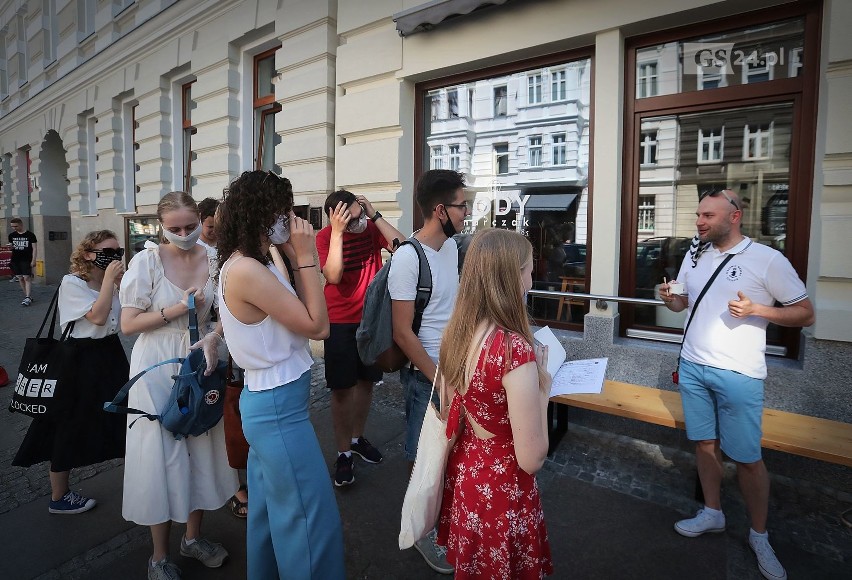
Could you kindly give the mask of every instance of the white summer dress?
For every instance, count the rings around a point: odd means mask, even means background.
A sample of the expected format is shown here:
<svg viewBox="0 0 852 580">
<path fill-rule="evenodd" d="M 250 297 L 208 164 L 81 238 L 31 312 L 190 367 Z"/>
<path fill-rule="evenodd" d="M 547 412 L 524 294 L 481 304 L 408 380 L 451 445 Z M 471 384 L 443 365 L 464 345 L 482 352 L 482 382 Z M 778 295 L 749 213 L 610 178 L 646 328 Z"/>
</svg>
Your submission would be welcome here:
<svg viewBox="0 0 852 580">
<path fill-rule="evenodd" d="M 140 415 L 128 415 L 124 479 L 123 518 L 141 525 L 153 525 L 168 521 L 185 522 L 193 510 L 213 510 L 221 508 L 239 487 L 237 472 L 229 466 L 226 453 L 223 421 L 203 435 L 177 440 L 157 422 L 141 418 L 130 429 L 129 425 Z M 122 280 L 120 294 L 121 306 L 159 313 L 160 308 L 172 306 L 182 299 L 183 291 L 166 278 L 159 254 L 159 247 L 149 247 L 133 257 Z M 140 334 L 131 352 L 130 377 L 155 364 L 171 358 L 186 356 L 189 347 L 188 315 L 183 315 L 162 327 Z M 164 365 L 147 373 L 129 391 L 128 406 L 157 414 L 165 405 L 174 382 L 171 376 L 179 369 L 178 365 Z M 198 313 L 199 327 L 203 328 L 209 317 L 215 294 L 214 281 L 215 270 L 211 262 L 210 277 L 202 290 L 205 300 Z"/>
</svg>

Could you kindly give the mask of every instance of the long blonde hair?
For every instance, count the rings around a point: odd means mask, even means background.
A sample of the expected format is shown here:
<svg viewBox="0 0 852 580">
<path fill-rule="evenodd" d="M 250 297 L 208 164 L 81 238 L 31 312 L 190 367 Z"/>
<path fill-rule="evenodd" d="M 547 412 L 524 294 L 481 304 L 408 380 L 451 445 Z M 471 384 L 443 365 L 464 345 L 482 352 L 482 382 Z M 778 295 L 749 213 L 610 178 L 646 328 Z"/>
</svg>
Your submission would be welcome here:
<svg viewBox="0 0 852 580">
<path fill-rule="evenodd" d="M 89 252 L 93 252 L 96 245 L 108 239 L 117 239 L 116 234 L 110 230 L 96 230 L 88 233 L 78 245 L 73 252 L 70 259 L 70 273 L 79 277 L 87 281 L 89 280 L 89 273 L 92 267 L 92 263 L 85 259 L 85 254 Z"/>
<path fill-rule="evenodd" d="M 454 310 L 443 336 L 439 358 L 440 371 L 447 383 L 455 389 L 466 387 L 465 376 L 467 356 L 478 326 L 484 321 L 520 335 L 532 346 L 533 340 L 529 319 L 523 297 L 523 288 L 521 280 L 521 269 L 532 257 L 532 246 L 526 238 L 513 231 L 494 228 L 481 230 L 475 234 L 467 250 Z"/>
</svg>

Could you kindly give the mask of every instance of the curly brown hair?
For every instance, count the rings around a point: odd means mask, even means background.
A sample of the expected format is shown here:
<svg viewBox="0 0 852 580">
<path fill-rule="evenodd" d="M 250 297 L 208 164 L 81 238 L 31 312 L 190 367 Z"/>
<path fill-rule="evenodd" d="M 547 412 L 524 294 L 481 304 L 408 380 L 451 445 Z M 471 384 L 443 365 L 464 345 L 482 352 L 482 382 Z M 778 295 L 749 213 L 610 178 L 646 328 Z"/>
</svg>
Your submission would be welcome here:
<svg viewBox="0 0 852 580">
<path fill-rule="evenodd" d="M 97 244 L 109 239 L 118 239 L 115 233 L 110 230 L 96 230 L 88 233 L 78 245 L 72 254 L 70 260 L 70 267 L 69 272 L 87 281 L 89 280 L 89 274 L 92 267 L 92 262 L 86 260 L 84 255 L 89 252 L 93 252 Z"/>
<path fill-rule="evenodd" d="M 244 172 L 224 190 L 224 200 L 219 206 L 216 220 L 218 260 L 220 269 L 234 251 L 238 251 L 245 256 L 253 258 L 266 265 L 270 263 L 269 257 L 261 253 L 262 236 L 266 236 L 279 216 L 289 214 L 293 206 L 293 190 L 289 180 L 270 171 L 253 170 Z"/>
</svg>

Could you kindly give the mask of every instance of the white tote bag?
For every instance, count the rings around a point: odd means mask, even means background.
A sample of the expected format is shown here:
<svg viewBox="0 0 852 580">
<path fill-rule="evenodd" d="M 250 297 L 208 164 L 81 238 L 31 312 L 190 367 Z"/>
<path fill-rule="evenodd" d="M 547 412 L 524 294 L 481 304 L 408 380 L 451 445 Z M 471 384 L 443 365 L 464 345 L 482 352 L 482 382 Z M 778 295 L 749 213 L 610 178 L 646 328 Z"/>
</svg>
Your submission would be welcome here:
<svg viewBox="0 0 852 580">
<path fill-rule="evenodd" d="M 433 405 L 432 398 L 439 373 L 436 368 L 436 378 L 433 383 L 419 439 L 416 458 L 402 507 L 401 516 L 401 529 L 398 542 L 400 550 L 410 548 L 418 540 L 422 538 L 435 527 L 440 513 L 444 483 L 444 478 L 449 450 L 449 441 L 446 435 L 446 421 L 442 420 L 438 410 Z M 444 406 L 445 393 L 441 392 L 441 401 Z"/>
</svg>

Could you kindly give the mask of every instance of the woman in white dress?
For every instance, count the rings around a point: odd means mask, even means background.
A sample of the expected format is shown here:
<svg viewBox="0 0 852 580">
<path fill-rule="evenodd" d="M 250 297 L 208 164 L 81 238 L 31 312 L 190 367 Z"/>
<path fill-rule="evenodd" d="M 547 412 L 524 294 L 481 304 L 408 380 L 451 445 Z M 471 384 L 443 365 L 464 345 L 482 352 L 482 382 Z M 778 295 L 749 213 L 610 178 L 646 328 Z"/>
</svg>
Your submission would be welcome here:
<svg viewBox="0 0 852 580">
<path fill-rule="evenodd" d="M 97 501 L 69 489 L 70 469 L 125 456 L 125 422 L 123 416 L 103 412 L 103 403 L 112 399 L 128 378 L 128 362 L 117 333 L 120 313 L 117 287 L 124 271 L 123 252 L 113 231 L 101 230 L 88 233 L 72 253 L 70 273 L 61 280 L 58 301 L 60 324 L 64 332 L 71 323 L 68 342 L 74 353 L 74 399 L 65 415 L 58 421 L 34 418 L 12 464 L 27 467 L 49 459 L 50 465 L 51 500 L 48 511 L 53 514 L 78 514 L 92 509 Z"/>
<path fill-rule="evenodd" d="M 228 466 L 222 422 L 203 435 L 178 440 L 157 421 L 140 420 L 127 430 L 124 487 L 123 515 L 125 519 L 151 528 L 153 552 L 148 568 L 148 579 L 171 579 L 180 577 L 180 571 L 169 559 L 168 539 L 172 521 L 186 523 L 186 532 L 181 540 L 180 554 L 195 558 L 208 567 L 220 567 L 229 555 L 223 547 L 200 536 L 203 511 L 220 509 L 238 487 L 236 471 Z M 200 327 L 205 326 L 213 304 L 215 267 L 208 259 L 207 249 L 197 243 L 201 226 L 197 204 L 187 193 L 173 192 L 163 197 L 157 208 L 163 239 L 161 245 L 147 248 L 132 258 L 121 285 L 121 327 L 125 334 L 140 334 L 132 350 L 130 370 L 131 376 L 161 361 L 187 355 L 189 344 L 187 299 L 193 293 Z M 166 405 L 178 365 L 165 365 L 146 373 L 129 392 L 128 406 L 156 414 Z"/>
</svg>

